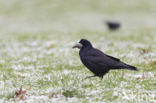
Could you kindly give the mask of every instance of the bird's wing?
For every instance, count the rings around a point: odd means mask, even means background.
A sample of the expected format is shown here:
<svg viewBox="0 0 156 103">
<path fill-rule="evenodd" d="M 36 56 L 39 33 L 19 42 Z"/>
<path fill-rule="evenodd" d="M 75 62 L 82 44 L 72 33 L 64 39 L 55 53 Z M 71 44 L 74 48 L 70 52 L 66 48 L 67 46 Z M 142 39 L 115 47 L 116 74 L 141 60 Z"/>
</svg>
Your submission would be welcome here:
<svg viewBox="0 0 156 103">
<path fill-rule="evenodd" d="M 86 58 L 87 60 L 85 61 L 89 61 L 90 64 L 98 65 L 97 66 L 102 68 L 103 67 L 112 69 L 115 68 L 113 69 L 118 68 L 121 66 L 120 63 L 120 59 L 118 59 L 114 57 L 107 55 L 100 51 L 96 49 L 91 49 L 93 50 L 89 50 L 91 51 L 87 53 Z"/>
<path fill-rule="evenodd" d="M 105 54 L 106 56 L 117 61 L 120 61 L 120 59 L 113 57 L 109 55 Z"/>
</svg>

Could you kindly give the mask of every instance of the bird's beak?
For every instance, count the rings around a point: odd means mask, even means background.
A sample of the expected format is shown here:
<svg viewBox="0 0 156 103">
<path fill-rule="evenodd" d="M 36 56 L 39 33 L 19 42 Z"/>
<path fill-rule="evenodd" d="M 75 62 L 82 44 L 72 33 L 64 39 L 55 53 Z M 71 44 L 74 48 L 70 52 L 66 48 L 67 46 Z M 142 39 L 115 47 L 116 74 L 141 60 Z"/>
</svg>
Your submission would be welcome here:
<svg viewBox="0 0 156 103">
<path fill-rule="evenodd" d="M 81 43 L 77 43 L 71 48 L 77 48 L 81 49 L 83 45 Z"/>
</svg>

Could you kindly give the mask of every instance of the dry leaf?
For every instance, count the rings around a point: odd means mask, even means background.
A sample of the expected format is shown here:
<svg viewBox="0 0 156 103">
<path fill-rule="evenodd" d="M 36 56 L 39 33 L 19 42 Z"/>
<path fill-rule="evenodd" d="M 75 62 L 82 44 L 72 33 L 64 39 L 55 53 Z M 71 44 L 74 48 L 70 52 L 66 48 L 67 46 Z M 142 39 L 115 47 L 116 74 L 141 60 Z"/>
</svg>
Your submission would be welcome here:
<svg viewBox="0 0 156 103">
<path fill-rule="evenodd" d="M 144 81 L 145 76 L 143 71 L 142 78 Z"/>
<path fill-rule="evenodd" d="M 22 86 L 21 85 L 20 89 L 15 92 L 16 97 L 19 97 L 19 100 L 24 100 L 25 98 L 26 90 L 22 90 Z"/>
<path fill-rule="evenodd" d="M 141 51 L 140 49 L 140 54 L 144 54 L 149 53 L 149 49 L 141 48 L 140 47 Z"/>
<path fill-rule="evenodd" d="M 52 44 L 46 47 L 49 51 L 49 49 L 54 48 L 54 45 Z"/>
<path fill-rule="evenodd" d="M 55 93 L 51 93 L 49 96 L 50 99 L 56 97 L 57 97 Z"/>
</svg>

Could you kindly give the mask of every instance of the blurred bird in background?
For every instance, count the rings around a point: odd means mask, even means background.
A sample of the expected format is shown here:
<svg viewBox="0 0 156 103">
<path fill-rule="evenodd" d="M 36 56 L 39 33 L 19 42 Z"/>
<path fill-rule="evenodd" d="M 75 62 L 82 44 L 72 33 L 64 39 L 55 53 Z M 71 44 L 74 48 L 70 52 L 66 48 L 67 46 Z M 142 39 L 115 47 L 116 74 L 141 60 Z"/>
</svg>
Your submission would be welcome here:
<svg viewBox="0 0 156 103">
<path fill-rule="evenodd" d="M 109 29 L 110 30 L 116 30 L 120 28 L 121 26 L 122 25 L 118 22 L 112 21 L 106 21 L 105 23 Z"/>
</svg>

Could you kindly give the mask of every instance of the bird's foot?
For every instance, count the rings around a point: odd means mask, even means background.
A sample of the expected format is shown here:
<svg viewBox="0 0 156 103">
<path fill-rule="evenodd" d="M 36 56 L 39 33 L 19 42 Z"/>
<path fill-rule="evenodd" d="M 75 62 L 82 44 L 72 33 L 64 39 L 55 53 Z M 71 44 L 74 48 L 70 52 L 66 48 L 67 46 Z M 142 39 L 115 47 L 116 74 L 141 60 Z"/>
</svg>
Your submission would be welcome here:
<svg viewBox="0 0 156 103">
<path fill-rule="evenodd" d="M 91 77 L 96 77 L 96 75 L 91 75 L 93 76 L 88 76 L 84 79 L 93 78 Z"/>
</svg>

